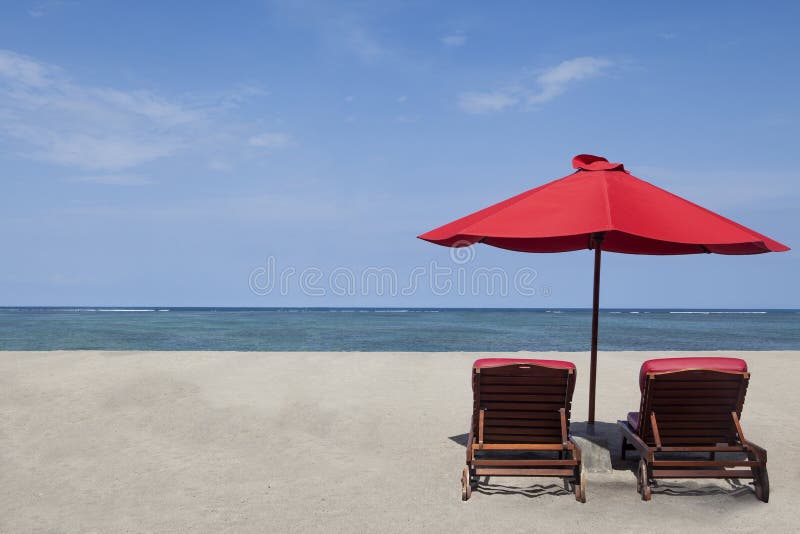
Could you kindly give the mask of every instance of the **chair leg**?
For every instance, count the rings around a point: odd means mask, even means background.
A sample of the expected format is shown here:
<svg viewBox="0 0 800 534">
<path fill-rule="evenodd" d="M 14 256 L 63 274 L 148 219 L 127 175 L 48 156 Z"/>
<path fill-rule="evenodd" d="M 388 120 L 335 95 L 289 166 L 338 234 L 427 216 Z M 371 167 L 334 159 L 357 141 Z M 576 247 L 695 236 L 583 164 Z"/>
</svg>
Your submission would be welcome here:
<svg viewBox="0 0 800 534">
<path fill-rule="evenodd" d="M 626 460 L 626 455 L 627 441 L 625 437 L 623 435 L 622 439 L 622 442 L 620 456 L 622 460 Z"/>
</svg>

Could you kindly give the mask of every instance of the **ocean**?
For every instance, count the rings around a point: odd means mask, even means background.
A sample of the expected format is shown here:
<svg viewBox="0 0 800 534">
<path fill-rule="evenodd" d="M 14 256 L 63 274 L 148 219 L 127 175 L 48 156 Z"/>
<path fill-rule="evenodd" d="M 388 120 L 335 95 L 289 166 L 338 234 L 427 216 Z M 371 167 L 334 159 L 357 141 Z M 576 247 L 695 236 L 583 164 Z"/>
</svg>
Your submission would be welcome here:
<svg viewBox="0 0 800 534">
<path fill-rule="evenodd" d="M 587 351 L 589 347 L 591 316 L 590 309 L 437 309 L 349 308 L 72 308 L 19 307 L 0 309 L 0 350 L 219 350 L 242 351 L 457 351 L 480 352 L 503 351 Z M 605 309 L 600 312 L 599 350 L 800 350 L 800 310 L 690 310 L 668 309 Z"/>
</svg>

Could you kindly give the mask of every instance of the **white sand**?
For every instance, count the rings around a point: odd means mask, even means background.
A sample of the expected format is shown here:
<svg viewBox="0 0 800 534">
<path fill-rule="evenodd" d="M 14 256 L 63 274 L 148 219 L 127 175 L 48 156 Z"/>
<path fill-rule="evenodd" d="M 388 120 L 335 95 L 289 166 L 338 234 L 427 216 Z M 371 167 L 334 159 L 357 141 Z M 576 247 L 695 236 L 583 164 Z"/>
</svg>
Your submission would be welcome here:
<svg viewBox="0 0 800 534">
<path fill-rule="evenodd" d="M 589 475 L 587 504 L 580 504 L 562 490 L 560 479 L 491 479 L 494 494 L 477 493 L 466 503 L 460 502 L 460 476 L 465 448 L 449 437 L 465 434 L 471 405 L 469 378 L 473 355 L 452 353 L 388 353 L 0 352 L 0 532 L 130 532 L 135 531 L 272 532 L 305 531 L 455 532 L 537 531 L 576 532 L 591 528 L 600 531 L 672 532 L 676 531 L 779 532 L 797 531 L 795 495 L 800 487 L 800 414 L 797 391 L 800 380 L 800 352 L 735 353 L 747 360 L 753 374 L 742 420 L 746 436 L 769 450 L 770 504 L 758 502 L 749 487 L 738 488 L 724 481 L 665 481 L 648 504 L 639 500 L 631 470 Z M 610 424 L 638 407 L 637 372 L 642 359 L 679 353 L 601 353 L 599 370 L 598 421 Z M 573 422 L 585 420 L 588 382 L 587 353 L 537 353 L 534 357 L 573 359 L 579 366 Z"/>
</svg>

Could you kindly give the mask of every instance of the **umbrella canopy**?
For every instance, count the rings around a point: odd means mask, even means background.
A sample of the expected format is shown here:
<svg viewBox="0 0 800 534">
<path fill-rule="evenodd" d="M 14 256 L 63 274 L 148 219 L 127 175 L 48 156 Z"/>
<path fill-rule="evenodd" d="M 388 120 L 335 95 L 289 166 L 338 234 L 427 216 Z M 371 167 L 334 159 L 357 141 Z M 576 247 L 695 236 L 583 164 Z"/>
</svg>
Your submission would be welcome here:
<svg viewBox="0 0 800 534">
<path fill-rule="evenodd" d="M 479 242 L 502 248 L 525 252 L 561 252 L 592 248 L 591 239 L 594 234 L 604 232 L 603 250 L 634 254 L 689 254 L 696 253 L 749 254 L 789 250 L 786 246 L 704 208 L 637 178 L 626 171 L 621 163 L 610 163 L 605 158 L 589 155 L 578 155 L 573 160 L 574 173 L 496 204 L 421 235 L 421 239 L 445 246 L 465 246 Z"/>
<path fill-rule="evenodd" d="M 444 246 L 459 247 L 482 243 L 505 249 L 526 252 L 560 252 L 588 249 L 595 249 L 592 342 L 590 377 L 589 423 L 594 423 L 594 409 L 601 250 L 633 254 L 671 255 L 678 254 L 713 253 L 735 255 L 787 251 L 788 247 L 724 217 L 631 175 L 621 163 L 612 163 L 602 157 L 583 154 L 573 158 L 574 173 L 523 193 L 418 236 L 422 239 Z"/>
</svg>

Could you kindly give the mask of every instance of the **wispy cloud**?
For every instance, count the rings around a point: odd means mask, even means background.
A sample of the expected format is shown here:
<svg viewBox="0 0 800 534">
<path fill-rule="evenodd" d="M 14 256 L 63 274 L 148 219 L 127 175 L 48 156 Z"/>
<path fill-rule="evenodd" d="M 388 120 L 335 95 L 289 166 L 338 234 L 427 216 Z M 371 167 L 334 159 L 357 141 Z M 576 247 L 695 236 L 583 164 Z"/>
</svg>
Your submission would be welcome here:
<svg viewBox="0 0 800 534">
<path fill-rule="evenodd" d="M 354 201 L 346 202 L 349 210 L 345 210 L 341 201 L 321 194 L 309 196 L 308 194 L 271 194 L 255 193 L 244 196 L 236 195 L 199 199 L 195 198 L 182 200 L 175 203 L 120 205 L 108 204 L 64 207 L 58 212 L 65 216 L 85 216 L 103 219 L 115 218 L 136 221 L 160 222 L 183 221 L 195 219 L 206 221 L 210 219 L 231 220 L 268 221 L 310 220 L 314 219 L 341 220 L 343 214 L 352 213 Z"/>
<path fill-rule="evenodd" d="M 226 126 L 218 117 L 226 110 L 237 107 L 248 98 L 264 93 L 257 86 L 238 86 L 226 94 L 201 103 L 164 97 L 147 90 L 126 90 L 82 84 L 73 80 L 60 68 L 8 50 L 0 50 L 0 139 L 4 139 L 8 150 L 27 158 L 68 167 L 101 172 L 98 176 L 110 176 L 146 163 L 210 143 L 210 139 L 220 139 Z"/>
<path fill-rule="evenodd" d="M 133 186 L 146 185 L 154 183 L 152 180 L 138 175 L 126 174 L 104 174 L 100 175 L 81 176 L 70 179 L 69 181 L 76 182 L 90 183 L 108 185 Z"/>
<path fill-rule="evenodd" d="M 605 58 L 587 56 L 566 60 L 554 67 L 546 70 L 537 77 L 538 89 L 528 94 L 527 102 L 532 104 L 543 103 L 549 101 L 565 92 L 570 84 L 582 80 L 598 76 L 611 66 L 612 62 Z"/>
<path fill-rule="evenodd" d="M 420 119 L 419 115 L 405 115 L 401 114 L 394 117 L 394 122 L 404 124 L 409 124 L 418 122 Z"/>
<path fill-rule="evenodd" d="M 255 147 L 271 149 L 279 149 L 289 147 L 292 143 L 292 138 L 289 134 L 281 132 L 267 132 L 251 137 L 248 141 L 249 145 Z"/>
<path fill-rule="evenodd" d="M 348 18 L 342 18 L 337 22 L 345 45 L 360 58 L 365 61 L 373 61 L 385 55 L 387 51 L 384 47 L 370 32 L 366 27 L 355 21 Z"/>
<path fill-rule="evenodd" d="M 32 7 L 28 10 L 28 14 L 33 18 L 40 18 L 46 15 L 50 12 L 56 9 L 71 3 L 61 0 L 46 0 L 44 1 L 39 1 L 34 3 Z"/>
<path fill-rule="evenodd" d="M 441 37 L 440 41 L 444 45 L 448 47 L 459 47 L 465 45 L 467 41 L 467 36 L 462 34 L 452 34 Z"/>
<path fill-rule="evenodd" d="M 281 19 L 281 25 L 292 25 L 303 31 L 309 31 L 312 41 L 318 41 L 326 53 L 341 54 L 354 57 L 362 62 L 372 64 L 391 59 L 398 59 L 398 55 L 402 55 L 402 51 L 392 45 L 381 31 L 381 22 L 386 15 L 387 10 L 392 11 L 391 2 L 333 2 L 321 0 L 269 0 L 274 16 Z"/>
<path fill-rule="evenodd" d="M 182 145 L 180 132 L 175 129 L 200 120 L 199 114 L 145 91 L 126 92 L 113 89 L 85 86 L 74 83 L 66 77 L 60 69 L 10 51 L 0 51 L 0 119 L 0 133 L 21 145 L 24 156 L 63 165 L 100 170 L 121 170 L 174 153 Z"/>
<path fill-rule="evenodd" d="M 519 103 L 520 97 L 517 90 L 503 90 L 492 92 L 470 92 L 462 93 L 459 97 L 459 105 L 464 111 L 477 114 L 501 111 Z"/>
<path fill-rule="evenodd" d="M 602 75 L 614 64 L 611 60 L 600 57 L 585 56 L 564 61 L 550 68 L 541 71 L 534 79 L 534 87 L 530 88 L 523 85 L 516 85 L 505 88 L 487 92 L 465 92 L 459 95 L 458 102 L 462 110 L 471 113 L 485 113 L 496 112 L 515 107 L 527 109 L 550 101 L 566 92 L 574 83 Z"/>
<path fill-rule="evenodd" d="M 5 50 L 0 50 L 0 77 L 19 85 L 37 88 L 51 85 L 53 82 L 52 76 L 58 74 L 57 70 L 53 67 L 44 65 L 24 56 Z"/>
</svg>

